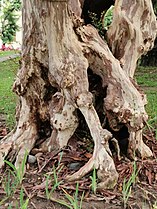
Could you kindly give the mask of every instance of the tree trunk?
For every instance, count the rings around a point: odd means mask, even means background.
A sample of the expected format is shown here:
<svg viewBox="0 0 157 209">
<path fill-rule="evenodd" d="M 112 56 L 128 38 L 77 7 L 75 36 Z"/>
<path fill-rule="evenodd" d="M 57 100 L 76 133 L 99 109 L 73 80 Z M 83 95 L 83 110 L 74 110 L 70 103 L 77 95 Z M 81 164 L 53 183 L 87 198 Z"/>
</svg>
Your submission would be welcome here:
<svg viewBox="0 0 157 209">
<path fill-rule="evenodd" d="M 0 166 L 3 166 L 3 160 L 7 155 L 16 157 L 15 164 L 17 168 L 21 163 L 26 150 L 28 153 L 38 144 L 40 151 L 45 152 L 57 151 L 67 145 L 69 140 L 75 133 L 77 127 L 81 126 L 80 122 L 83 116 L 90 131 L 94 144 L 93 156 L 82 168 L 72 175 L 65 177 L 69 180 L 75 180 L 80 178 L 86 174 L 94 168 L 98 169 L 98 177 L 100 181 L 99 187 L 106 188 L 111 188 L 115 186 L 118 176 L 109 146 L 109 141 L 117 140 L 116 147 L 120 146 L 121 150 L 127 149 L 127 154 L 131 159 L 136 154 L 142 158 L 150 157 L 152 154 L 151 150 L 145 145 L 142 139 L 142 130 L 144 122 L 148 119 L 144 107 L 146 103 L 145 98 L 137 89 L 133 81 L 133 78 L 137 60 L 140 55 L 144 53 L 153 46 L 153 42 L 155 38 L 157 25 L 153 11 L 151 0 L 119 0 L 115 2 L 114 17 L 113 22 L 108 33 L 108 39 L 110 47 L 102 40 L 97 31 L 93 26 L 84 24 L 80 18 L 81 14 L 81 9 L 79 0 L 62 1 L 38 0 L 23 0 L 23 41 L 21 65 L 13 89 L 19 95 L 20 101 L 17 110 L 17 126 L 10 134 L 1 141 L 0 148 Z M 122 146 L 117 135 L 122 133 L 125 128 L 126 133 L 123 139 L 130 143 L 127 148 Z M 95 89 L 93 81 L 96 76 L 100 78 L 99 83 L 100 89 Z M 40 139 L 45 140 L 39 145 Z M 106 119 L 108 123 L 103 123 Z"/>
<path fill-rule="evenodd" d="M 143 66 L 151 66 L 156 67 L 157 65 L 157 58 L 156 60 L 157 54 L 157 39 L 156 37 L 153 49 L 149 51 L 146 55 L 143 55 L 140 61 L 140 65 Z M 154 10 L 156 17 L 157 15 L 157 4 L 156 0 L 152 0 Z"/>
</svg>

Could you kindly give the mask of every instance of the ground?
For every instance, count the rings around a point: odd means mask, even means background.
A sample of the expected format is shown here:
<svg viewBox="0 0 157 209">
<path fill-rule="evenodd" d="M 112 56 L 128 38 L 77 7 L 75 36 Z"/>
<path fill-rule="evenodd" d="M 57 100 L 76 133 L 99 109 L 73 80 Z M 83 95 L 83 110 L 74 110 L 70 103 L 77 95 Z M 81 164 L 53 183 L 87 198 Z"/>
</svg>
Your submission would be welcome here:
<svg viewBox="0 0 157 209">
<path fill-rule="evenodd" d="M 88 135 L 79 131 L 70 141 L 67 147 L 57 154 L 51 153 L 44 154 L 39 152 L 35 149 L 33 149 L 26 164 L 26 172 L 25 176 L 18 177 L 18 171 L 10 168 L 11 164 L 2 169 L 0 180 L 0 209 L 19 208 L 25 208 L 23 207 L 29 197 L 29 204 L 28 208 L 33 209 L 54 208 L 58 209 L 63 208 L 80 209 L 77 199 L 81 199 L 82 195 L 83 202 L 82 208 L 101 209 L 105 208 L 106 209 L 120 209 L 125 207 L 130 209 L 137 208 L 148 209 L 150 208 L 157 209 L 157 142 L 156 138 L 157 122 L 157 68 L 140 68 L 137 71 L 136 77 L 138 82 L 142 88 L 148 95 L 149 104 L 147 106 L 147 110 L 150 117 L 146 126 L 144 134 L 144 140 L 148 146 L 152 149 L 154 156 L 152 159 L 142 160 L 138 159 L 132 162 L 124 156 L 119 160 L 115 154 L 114 159 L 119 176 L 118 184 L 114 190 L 95 190 L 97 186 L 97 180 L 94 171 L 87 176 L 81 179 L 78 183 L 78 188 L 76 182 L 69 183 L 71 182 L 62 181 L 66 175 L 78 170 L 91 156 L 93 145 Z M 11 86 L 13 82 L 16 71 L 18 60 L 16 59 L 0 63 L 0 138 L 4 137 L 12 128 L 14 124 L 14 117 L 16 96 L 11 93 Z M 13 118 L 8 121 L 8 115 Z M 62 201 L 62 205 L 55 202 Z"/>
</svg>

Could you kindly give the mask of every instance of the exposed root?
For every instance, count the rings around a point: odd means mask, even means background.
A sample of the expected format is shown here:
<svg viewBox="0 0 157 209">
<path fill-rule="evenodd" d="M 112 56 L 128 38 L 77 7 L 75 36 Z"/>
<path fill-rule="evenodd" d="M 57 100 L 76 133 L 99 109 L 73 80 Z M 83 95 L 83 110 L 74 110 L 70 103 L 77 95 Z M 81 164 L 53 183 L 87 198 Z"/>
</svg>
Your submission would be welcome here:
<svg viewBox="0 0 157 209">
<path fill-rule="evenodd" d="M 9 152 L 12 148 L 12 142 L 5 142 L 7 143 L 4 142 L 0 144 L 0 169 L 4 164 L 4 160 L 6 156 L 7 156 Z"/>
<path fill-rule="evenodd" d="M 28 129 L 15 141 L 13 146 L 14 148 L 14 150 L 18 150 L 18 151 L 15 163 L 16 168 L 20 167 L 21 163 L 22 164 L 24 157 L 26 153 L 29 154 L 29 153 L 32 149 L 33 148 L 38 137 L 36 129 L 35 129 L 32 124 L 32 126 L 28 127 Z"/>
<path fill-rule="evenodd" d="M 67 145 L 68 141 L 70 138 L 74 133 L 78 125 L 78 119 L 76 113 L 76 107 L 73 107 L 75 106 L 70 103 L 72 103 L 68 97 L 65 90 L 65 95 L 59 92 L 56 93 L 53 97 L 51 102 L 49 106 L 50 112 L 50 119 L 53 130 L 50 138 L 49 138 L 41 145 L 41 149 L 44 151 L 48 151 L 57 150 L 62 148 Z"/>
<path fill-rule="evenodd" d="M 129 141 L 128 154 L 130 158 L 134 159 L 136 155 L 141 158 L 143 159 L 148 158 L 153 156 L 153 154 L 149 147 L 143 142 L 142 135 L 142 130 L 140 130 L 136 131 L 136 132 L 132 130 L 133 131 L 130 131 Z"/>
<path fill-rule="evenodd" d="M 144 143 L 142 137 L 142 130 L 144 121 L 146 121 L 148 117 L 144 107 L 145 104 L 141 95 L 131 81 L 128 75 L 124 71 L 121 67 L 119 62 L 114 57 L 106 43 L 102 43 L 98 34 L 96 30 L 90 26 L 86 26 L 88 27 L 81 28 L 77 31 L 81 36 L 83 41 L 87 44 L 84 48 L 84 52 L 89 62 L 90 66 L 94 73 L 98 74 L 102 79 L 104 87 L 107 84 L 107 95 L 104 101 L 104 109 L 107 115 L 110 124 L 110 128 L 114 129 L 117 128 L 118 124 L 122 123 L 126 124 L 129 130 L 130 135 L 129 139 L 129 143 L 130 147 L 128 151 L 132 150 L 132 154 L 136 150 L 140 156 L 140 157 L 144 158 L 152 156 L 152 152 Z M 95 36 L 95 39 L 91 38 Z"/>
<path fill-rule="evenodd" d="M 115 166 L 112 158 L 108 153 L 104 147 L 100 145 L 100 148 L 96 150 L 95 148 L 94 153 L 91 159 L 82 167 L 81 167 L 79 171 L 75 172 L 73 175 L 69 176 L 66 177 L 66 180 L 71 181 L 77 180 L 81 178 L 93 170 L 94 168 L 98 170 L 97 175 L 100 182 L 98 185 L 98 188 L 106 189 L 110 189 L 114 187 L 116 185 L 118 178 L 118 174 L 115 168 Z"/>
<path fill-rule="evenodd" d="M 23 160 L 24 156 L 27 150 L 28 155 L 32 148 L 33 148 L 38 137 L 37 128 L 34 120 L 32 123 L 32 121 L 33 115 L 30 110 L 30 108 L 27 104 L 25 99 L 23 98 L 21 98 L 22 106 L 21 105 L 20 118 L 18 124 L 16 128 L 16 131 L 13 131 L 1 141 L 0 148 L 0 166 L 1 168 L 4 164 L 4 160 L 11 150 L 13 150 L 14 153 L 18 153 L 17 154 L 17 157 L 16 154 L 15 154 L 14 159 L 16 158 L 15 165 L 17 167 L 19 167 L 21 164 Z"/>
<path fill-rule="evenodd" d="M 108 141 L 112 136 L 112 134 L 108 131 L 104 129 L 102 129 L 98 116 L 92 104 L 90 103 L 85 103 L 84 98 L 87 98 L 87 102 L 91 100 L 89 99 L 90 95 L 89 92 L 86 96 L 83 94 L 80 95 L 77 102 L 78 105 L 80 110 L 84 116 L 88 126 L 90 130 L 91 135 L 93 138 L 95 146 L 94 145 L 94 150 L 92 158 L 78 171 L 72 175 L 67 177 L 68 180 L 72 181 L 78 179 L 79 179 L 88 173 L 93 169 L 96 168 L 98 171 L 98 177 L 100 181 L 99 187 L 107 189 L 112 188 L 116 185 L 118 178 L 118 174 L 115 167 L 112 157 L 110 156 L 111 154 L 108 145 Z"/>
<path fill-rule="evenodd" d="M 71 181 L 77 180 L 80 179 L 94 169 L 95 165 L 94 167 L 95 159 L 92 157 L 87 163 L 76 172 L 74 174 L 67 176 L 66 175 L 66 180 Z"/>
<path fill-rule="evenodd" d="M 121 158 L 120 153 L 120 148 L 118 142 L 118 140 L 114 138 L 112 138 L 111 141 L 115 149 L 117 156 L 117 157 L 120 162 Z"/>
<path fill-rule="evenodd" d="M 24 156 L 26 152 L 29 153 L 32 149 L 33 148 L 37 138 L 37 133 L 33 127 L 31 125 L 28 129 L 23 132 L 21 130 L 17 129 L 15 133 L 7 136 L 8 137 L 4 138 L 0 145 L 0 169 L 4 164 L 4 160 L 10 152 L 10 151 L 14 150 L 12 151 L 15 153 L 17 153 L 17 157 L 16 154 L 15 154 L 14 159 L 16 158 L 15 166 L 18 168 L 22 163 Z M 18 135 L 20 136 L 17 138 L 14 137 Z M 16 133 L 17 132 L 19 133 Z"/>
</svg>

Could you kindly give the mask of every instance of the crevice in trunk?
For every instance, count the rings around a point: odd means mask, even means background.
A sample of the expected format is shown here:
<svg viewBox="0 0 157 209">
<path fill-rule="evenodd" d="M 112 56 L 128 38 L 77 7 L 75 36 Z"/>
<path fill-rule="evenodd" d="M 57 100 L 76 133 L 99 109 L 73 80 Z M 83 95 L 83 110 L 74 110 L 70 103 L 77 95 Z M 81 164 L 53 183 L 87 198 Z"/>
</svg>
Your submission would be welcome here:
<svg viewBox="0 0 157 209">
<path fill-rule="evenodd" d="M 40 119 L 39 118 L 37 124 L 39 125 L 37 126 L 39 138 L 36 143 L 36 148 L 39 148 L 39 145 L 43 142 L 49 137 L 50 137 L 52 132 L 52 128 L 50 122 L 50 120 L 43 121 Z"/>
<path fill-rule="evenodd" d="M 90 13 L 94 13 L 95 14 L 98 21 L 100 20 L 102 12 L 108 11 L 107 10 L 111 7 L 109 6 L 114 5 L 114 0 L 104 0 L 106 1 L 102 0 L 85 0 L 84 3 L 82 11 L 82 15 L 81 16 L 84 20 L 86 25 L 87 24 L 92 24 L 92 17 L 91 19 Z"/>
<path fill-rule="evenodd" d="M 127 155 L 127 153 L 129 141 L 129 135 L 128 128 L 123 124 L 120 125 L 122 126 L 119 131 L 112 131 L 111 129 L 111 133 L 112 133 L 114 138 L 118 141 L 119 148 L 120 150 L 120 155 L 128 156 Z M 110 140 L 109 143 L 111 151 L 113 152 L 112 150 L 116 151 L 115 150 L 115 147 L 113 145 L 112 140 Z"/>
<path fill-rule="evenodd" d="M 92 69 L 88 68 L 87 72 L 88 74 L 89 87 L 89 91 L 92 93 L 93 97 L 93 104 L 96 111 L 99 117 L 100 122 L 103 128 L 105 128 L 106 120 L 106 116 L 105 112 L 103 108 L 104 104 L 104 98 L 106 97 L 107 93 L 107 87 L 103 87 L 103 85 L 102 78 L 98 75 L 93 72 Z"/>
<path fill-rule="evenodd" d="M 79 124 L 74 134 L 76 134 L 80 139 L 84 139 L 82 138 L 87 137 L 91 139 L 92 141 L 92 139 L 89 128 L 87 124 L 83 115 L 79 109 L 77 109 L 77 116 L 79 119 Z"/>
</svg>

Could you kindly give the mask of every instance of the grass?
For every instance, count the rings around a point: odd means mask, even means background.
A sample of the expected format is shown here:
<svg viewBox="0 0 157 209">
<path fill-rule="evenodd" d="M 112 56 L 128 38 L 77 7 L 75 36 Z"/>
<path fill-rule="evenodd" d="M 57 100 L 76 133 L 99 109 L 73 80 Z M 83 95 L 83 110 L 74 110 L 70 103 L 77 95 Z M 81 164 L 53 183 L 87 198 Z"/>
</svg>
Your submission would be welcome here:
<svg viewBox="0 0 157 209">
<path fill-rule="evenodd" d="M 77 181 L 76 186 L 76 187 L 74 195 L 72 196 L 69 194 L 68 194 L 66 190 L 62 189 L 62 190 L 64 193 L 65 197 L 67 200 L 67 201 L 65 200 L 55 199 L 52 197 L 51 196 L 51 200 L 64 206 L 65 206 L 70 209 L 82 209 L 82 204 L 84 197 L 84 192 L 82 192 L 81 198 L 79 202 L 79 185 Z"/>
<path fill-rule="evenodd" d="M 125 178 L 123 182 L 123 187 L 122 192 L 123 200 L 124 208 L 128 207 L 127 206 L 127 203 L 129 198 L 131 194 L 131 190 L 134 183 L 135 185 L 136 178 L 138 174 L 137 165 L 136 167 L 136 163 L 134 160 L 133 167 L 133 171 L 129 179 L 128 178 L 128 182 Z"/>
<path fill-rule="evenodd" d="M 4 161 L 8 166 L 7 175 L 4 177 L 3 182 L 3 187 L 6 195 L 5 196 L 0 202 L 0 206 L 4 205 L 6 202 L 10 204 L 9 205 L 8 208 L 12 209 L 12 203 L 9 203 L 10 198 L 12 198 L 15 193 L 17 189 L 20 189 L 19 198 L 19 204 L 17 200 L 16 203 L 16 209 L 27 209 L 28 204 L 29 202 L 29 198 L 25 199 L 25 196 L 23 186 L 23 182 L 25 170 L 26 161 L 27 161 L 28 152 L 26 151 L 22 162 L 18 169 L 10 162 L 5 160 Z"/>
<path fill-rule="evenodd" d="M 61 167 L 60 163 L 62 158 L 63 152 L 61 152 L 61 154 L 58 164 L 57 169 L 53 164 L 53 171 L 51 173 L 47 174 L 46 175 L 46 185 L 45 190 L 46 196 L 48 200 L 52 198 L 51 197 L 53 193 L 59 186 L 59 185 L 63 182 L 58 180 L 58 176 L 61 171 L 63 167 L 63 164 Z M 52 186 L 50 190 L 49 189 L 49 183 L 53 183 L 52 184 Z M 52 178 L 54 180 L 51 182 Z M 52 177 L 51 175 L 52 173 Z"/>
<path fill-rule="evenodd" d="M 147 90 L 145 91 L 147 95 L 148 103 L 146 107 L 146 110 L 149 116 L 149 120 L 148 121 L 149 125 L 155 129 L 157 129 L 157 91 L 153 91 Z"/>
<path fill-rule="evenodd" d="M 93 172 L 91 177 L 90 175 L 91 182 L 92 180 L 91 186 L 93 193 L 96 194 L 97 186 L 97 177 L 96 170 L 94 167 Z"/>
<path fill-rule="evenodd" d="M 19 53 L 19 51 L 15 50 L 1 51 L 0 49 L 0 59 L 2 57 L 6 57 L 11 55 Z"/>
<path fill-rule="evenodd" d="M 5 192 L 5 196 L 0 202 L 0 206 L 4 205 L 6 202 L 8 205 L 8 209 L 13 209 L 12 203 L 13 201 L 10 202 L 10 201 L 14 195 L 18 193 L 19 197 L 19 201 L 15 200 L 14 199 L 15 205 L 16 203 L 16 209 L 28 209 L 29 199 L 28 197 L 26 198 L 23 182 L 24 177 L 24 173 L 27 157 L 27 150 L 24 157 L 24 158 L 19 169 L 16 169 L 14 165 L 10 162 L 5 160 L 5 162 L 8 166 L 8 170 L 7 174 L 8 174 L 3 180 L 3 187 Z M 57 167 L 53 166 L 53 172 L 47 175 L 46 176 L 46 181 L 45 192 L 47 199 L 60 204 L 61 205 L 65 206 L 70 209 L 80 209 L 82 208 L 82 204 L 84 197 L 84 193 L 83 191 L 81 195 L 79 195 L 79 184 L 77 181 L 76 185 L 76 189 L 73 195 L 70 195 L 66 190 L 62 188 L 62 192 L 63 192 L 65 198 L 63 199 L 59 199 L 53 198 L 53 193 L 58 187 L 62 182 L 63 181 L 58 181 L 58 176 L 63 167 L 60 163 L 60 159 Z M 50 190 L 49 187 L 49 183 L 52 183 L 52 187 Z"/>
<path fill-rule="evenodd" d="M 137 70 L 136 75 L 136 79 L 138 83 L 142 88 L 147 96 L 148 103 L 146 107 L 146 110 L 149 116 L 149 120 L 148 123 L 155 129 L 157 129 L 157 66 L 156 68 L 152 67 L 145 68 L 143 67 L 139 67 Z"/>
<path fill-rule="evenodd" d="M 14 126 L 15 122 L 15 110 L 17 97 L 16 96 L 12 91 L 12 86 L 17 72 L 18 66 L 18 58 L 17 58 L 13 60 L 9 60 L 4 62 L 0 62 L 0 114 L 5 114 L 7 127 L 11 130 Z"/>
<path fill-rule="evenodd" d="M 27 159 L 28 154 L 26 150 L 22 163 L 19 168 L 17 168 L 10 162 L 6 160 L 4 160 L 5 163 L 11 168 L 12 168 L 16 177 L 18 184 L 22 184 L 23 179 L 25 171 L 25 166 Z"/>
<path fill-rule="evenodd" d="M 136 74 L 138 83 L 140 86 L 149 87 L 156 87 L 157 90 L 157 68 L 153 67 L 148 67 L 146 68 L 142 67 L 138 67 L 137 73 Z"/>
</svg>

